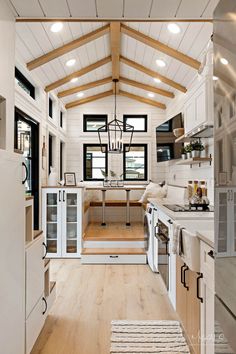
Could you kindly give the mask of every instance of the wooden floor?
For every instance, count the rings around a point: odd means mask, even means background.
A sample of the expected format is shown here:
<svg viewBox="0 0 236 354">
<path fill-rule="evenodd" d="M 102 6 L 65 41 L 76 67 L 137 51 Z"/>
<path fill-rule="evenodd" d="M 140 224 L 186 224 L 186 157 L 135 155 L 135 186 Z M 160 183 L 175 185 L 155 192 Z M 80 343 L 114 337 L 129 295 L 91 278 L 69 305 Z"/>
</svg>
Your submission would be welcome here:
<svg viewBox="0 0 236 354">
<path fill-rule="evenodd" d="M 53 260 L 51 264 L 52 272 L 52 279 L 57 281 L 57 299 L 31 354 L 109 354 L 110 342 L 110 322 L 114 319 L 138 319 L 142 320 L 151 319 L 176 319 L 176 315 L 169 302 L 165 288 L 159 275 L 153 273 L 147 265 L 81 265 L 79 260 Z"/>
<path fill-rule="evenodd" d="M 114 240 L 123 241 L 141 241 L 145 239 L 144 231 L 144 227 L 142 222 L 136 222 L 132 223 L 132 227 L 129 227 L 124 224 L 120 223 L 116 223 L 112 222 L 113 223 L 108 223 L 105 227 L 98 223 L 90 223 L 87 227 L 85 233 L 84 240 L 91 240 L 116 241 Z"/>
</svg>

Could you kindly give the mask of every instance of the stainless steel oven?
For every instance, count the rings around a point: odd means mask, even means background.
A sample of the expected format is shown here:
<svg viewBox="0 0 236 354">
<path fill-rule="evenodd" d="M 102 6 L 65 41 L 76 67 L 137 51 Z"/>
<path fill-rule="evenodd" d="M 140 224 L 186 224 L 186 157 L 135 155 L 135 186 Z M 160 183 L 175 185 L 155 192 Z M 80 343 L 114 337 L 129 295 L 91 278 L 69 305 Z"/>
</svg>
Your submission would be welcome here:
<svg viewBox="0 0 236 354">
<path fill-rule="evenodd" d="M 170 244 L 169 231 L 169 227 L 164 222 L 159 219 L 158 220 L 154 234 L 157 240 L 157 246 L 155 250 L 156 253 L 157 251 L 157 263 L 158 271 L 160 274 L 164 282 L 167 289 L 168 291 L 169 289 L 169 272 L 170 258 L 169 260 L 170 254 L 169 250 Z"/>
</svg>

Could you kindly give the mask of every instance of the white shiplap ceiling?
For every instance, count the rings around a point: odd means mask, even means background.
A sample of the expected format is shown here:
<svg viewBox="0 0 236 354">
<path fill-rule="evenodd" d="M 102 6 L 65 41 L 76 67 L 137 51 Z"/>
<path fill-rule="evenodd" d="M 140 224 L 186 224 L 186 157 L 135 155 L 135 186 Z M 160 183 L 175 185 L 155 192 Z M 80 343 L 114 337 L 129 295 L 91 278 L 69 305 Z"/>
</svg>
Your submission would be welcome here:
<svg viewBox="0 0 236 354">
<path fill-rule="evenodd" d="M 100 19 L 105 18 L 119 18 L 128 19 L 149 18 L 153 19 L 168 18 L 177 18 L 181 19 L 188 18 L 212 18 L 213 11 L 219 0 L 7 0 L 13 11 L 15 16 L 22 17 L 59 17 L 94 18 Z"/>
</svg>

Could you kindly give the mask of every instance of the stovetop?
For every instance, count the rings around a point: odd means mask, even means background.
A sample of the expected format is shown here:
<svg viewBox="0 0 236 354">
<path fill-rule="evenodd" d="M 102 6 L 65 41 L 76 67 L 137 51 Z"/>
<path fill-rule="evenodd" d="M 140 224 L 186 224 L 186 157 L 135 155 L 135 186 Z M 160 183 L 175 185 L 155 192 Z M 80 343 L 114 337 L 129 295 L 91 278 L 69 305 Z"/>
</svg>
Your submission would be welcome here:
<svg viewBox="0 0 236 354">
<path fill-rule="evenodd" d="M 197 207 L 188 205 L 168 204 L 164 204 L 163 206 L 171 210 L 171 211 L 178 212 L 212 212 L 214 211 L 214 207 L 212 206 L 208 206 L 207 208 L 203 208 L 203 206 L 199 205 Z"/>
</svg>

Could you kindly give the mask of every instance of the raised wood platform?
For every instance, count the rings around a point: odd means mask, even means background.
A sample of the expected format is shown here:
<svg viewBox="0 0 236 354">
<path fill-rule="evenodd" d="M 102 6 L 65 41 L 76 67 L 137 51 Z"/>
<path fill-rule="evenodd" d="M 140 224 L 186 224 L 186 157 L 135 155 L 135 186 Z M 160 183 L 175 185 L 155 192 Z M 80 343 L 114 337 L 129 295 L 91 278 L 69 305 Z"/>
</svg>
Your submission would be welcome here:
<svg viewBox="0 0 236 354">
<path fill-rule="evenodd" d="M 146 254 L 146 250 L 142 248 L 90 248 L 88 249 L 84 248 L 81 252 L 81 255 L 144 255 Z"/>
</svg>

